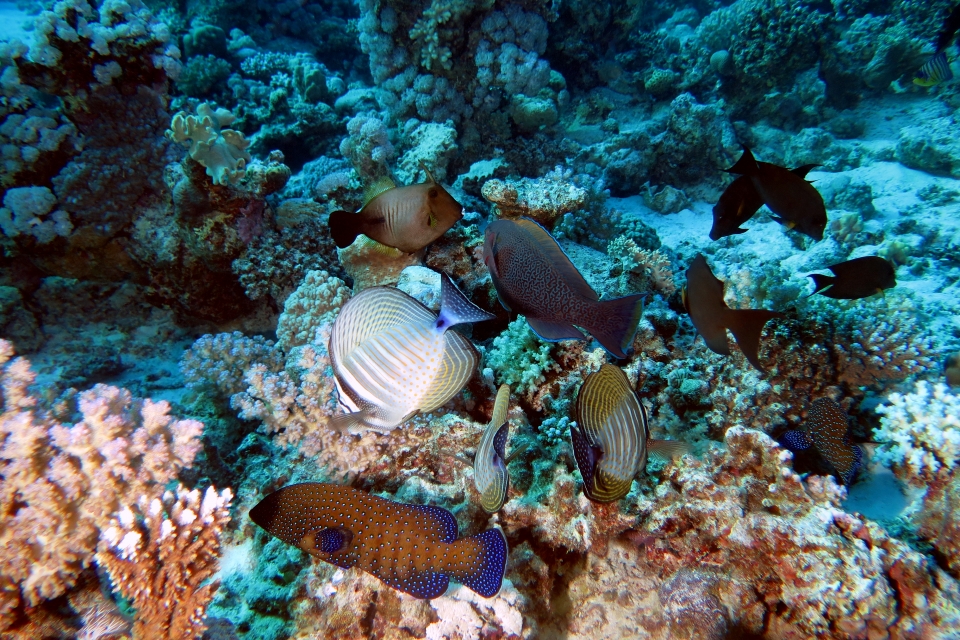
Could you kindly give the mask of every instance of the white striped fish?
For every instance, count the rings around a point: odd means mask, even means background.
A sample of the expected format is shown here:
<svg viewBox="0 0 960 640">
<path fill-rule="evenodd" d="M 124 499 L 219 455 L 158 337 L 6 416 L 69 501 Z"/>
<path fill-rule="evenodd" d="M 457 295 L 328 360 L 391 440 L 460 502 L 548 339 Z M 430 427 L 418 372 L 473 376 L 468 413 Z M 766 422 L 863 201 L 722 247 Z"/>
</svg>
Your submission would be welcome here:
<svg viewBox="0 0 960 640">
<path fill-rule="evenodd" d="M 345 211 L 334 211 L 329 218 L 329 227 L 333 238 L 338 247 L 343 248 L 352 244 L 359 234 L 363 234 L 382 244 L 407 253 L 415 253 L 441 236 L 462 218 L 462 205 L 434 180 L 432 175 L 423 167 L 428 177 L 428 182 L 398 187 L 388 178 L 384 178 L 369 189 L 364 206 L 356 214 Z"/>
<path fill-rule="evenodd" d="M 331 423 L 334 428 L 355 432 L 359 429 L 370 428 L 385 431 L 394 429 L 418 412 L 430 412 L 440 407 L 463 388 L 475 371 L 479 357 L 470 341 L 457 332 L 447 330 L 453 325 L 490 319 L 494 317 L 467 300 L 446 275 L 441 273 L 441 310 L 438 316 L 412 297 L 394 287 L 373 287 L 362 291 L 345 304 L 334 322 L 329 347 L 340 402 L 349 410 L 346 414 L 335 417 Z"/>
<path fill-rule="evenodd" d="M 474 460 L 474 478 L 477 489 L 481 496 L 481 506 L 488 513 L 494 513 L 500 510 L 506 500 L 509 487 L 509 474 L 507 468 L 509 460 L 505 455 L 506 442 L 509 436 L 509 424 L 507 417 L 509 407 L 510 387 L 504 383 L 498 390 L 491 421 L 481 438 Z M 517 449 L 510 458 L 519 453 Z"/>
<path fill-rule="evenodd" d="M 576 402 L 577 425 L 570 425 L 575 458 L 583 479 L 585 495 L 592 501 L 603 503 L 619 500 L 628 494 L 634 477 L 645 468 L 648 455 L 667 457 L 685 452 L 688 448 L 683 442 L 650 440 L 646 409 L 636 396 L 622 370 L 614 365 L 604 364 L 599 371 L 588 376 L 579 390 Z"/>
<path fill-rule="evenodd" d="M 946 51 L 940 51 L 923 65 L 918 71 L 913 81 L 916 85 L 927 87 L 934 86 L 953 79 L 954 75 L 946 55 Z"/>
</svg>

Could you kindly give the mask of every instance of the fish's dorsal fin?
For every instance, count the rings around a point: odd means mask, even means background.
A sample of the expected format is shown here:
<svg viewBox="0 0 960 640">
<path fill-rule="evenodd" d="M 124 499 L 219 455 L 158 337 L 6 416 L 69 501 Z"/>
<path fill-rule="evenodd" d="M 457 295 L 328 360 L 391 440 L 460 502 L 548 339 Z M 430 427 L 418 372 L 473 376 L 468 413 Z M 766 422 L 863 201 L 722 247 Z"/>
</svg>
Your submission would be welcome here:
<svg viewBox="0 0 960 640">
<path fill-rule="evenodd" d="M 435 325 L 436 329 L 445 331 L 449 327 L 459 324 L 473 323 L 492 319 L 496 316 L 483 310 L 469 300 L 456 286 L 446 273 L 441 272 L 441 309 Z"/>
<path fill-rule="evenodd" d="M 385 176 L 380 178 L 371 184 L 364 190 L 363 199 L 363 205 L 365 206 L 380 195 L 392 189 L 397 188 L 397 186 L 393 179 L 388 176 Z"/>
<path fill-rule="evenodd" d="M 549 263 L 558 271 L 566 284 L 577 294 L 588 300 L 595 301 L 599 300 L 599 296 L 590 286 L 554 238 L 538 222 L 526 217 L 522 217 L 513 221 L 525 231 L 547 258 Z"/>
<path fill-rule="evenodd" d="M 452 513 L 446 509 L 437 506 L 407 503 L 403 506 L 409 507 L 423 514 L 427 518 L 429 528 L 439 534 L 439 538 L 441 542 L 450 543 L 456 540 L 459 534 L 458 524 Z"/>
<path fill-rule="evenodd" d="M 501 384 L 496 395 L 490 426 L 501 425 L 507 422 L 507 417 L 509 409 L 510 387 L 508 384 Z"/>
<path fill-rule="evenodd" d="M 436 372 L 436 376 L 430 384 L 429 389 L 421 399 L 421 413 L 428 413 L 437 409 L 463 388 L 475 372 L 479 359 L 476 349 L 468 339 L 455 331 L 448 331 L 444 334 L 445 346 L 442 360 Z"/>
<path fill-rule="evenodd" d="M 425 162 L 421 160 L 419 164 L 420 168 L 423 170 L 427 177 L 427 181 L 434 184 L 440 184 L 436 180 L 433 175 L 427 167 Z"/>
<path fill-rule="evenodd" d="M 666 440 L 648 439 L 646 446 L 648 458 L 667 462 L 672 459 L 691 452 L 691 448 L 688 443 L 679 441 Z"/>
<path fill-rule="evenodd" d="M 743 153 L 738 161 L 731 167 L 724 170 L 725 172 L 750 176 L 757 175 L 760 169 L 758 163 L 749 147 L 744 146 Z"/>
</svg>

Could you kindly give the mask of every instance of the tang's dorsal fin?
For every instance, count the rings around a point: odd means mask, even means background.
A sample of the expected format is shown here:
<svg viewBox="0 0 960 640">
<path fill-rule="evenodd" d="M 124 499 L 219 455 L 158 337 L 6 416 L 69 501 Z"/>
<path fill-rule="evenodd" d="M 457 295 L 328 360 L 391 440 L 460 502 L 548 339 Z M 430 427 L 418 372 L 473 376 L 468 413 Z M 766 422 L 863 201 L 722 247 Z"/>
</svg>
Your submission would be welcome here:
<svg viewBox="0 0 960 640">
<path fill-rule="evenodd" d="M 384 176 L 368 186 L 364 191 L 363 200 L 365 206 L 376 197 L 392 189 L 396 188 L 396 183 L 388 176 Z"/>
</svg>

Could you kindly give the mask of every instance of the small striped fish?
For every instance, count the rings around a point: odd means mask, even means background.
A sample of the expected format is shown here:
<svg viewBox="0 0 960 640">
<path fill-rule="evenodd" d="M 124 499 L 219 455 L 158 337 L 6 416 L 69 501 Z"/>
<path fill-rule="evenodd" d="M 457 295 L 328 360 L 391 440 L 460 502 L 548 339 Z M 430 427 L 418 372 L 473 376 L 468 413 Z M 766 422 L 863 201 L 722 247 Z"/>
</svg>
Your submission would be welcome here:
<svg viewBox="0 0 960 640">
<path fill-rule="evenodd" d="M 494 597 L 500 590 L 508 553 L 507 542 L 502 531 L 495 527 L 466 538 L 458 538 L 458 524 L 450 512 L 440 507 L 399 503 L 346 486 L 312 482 L 287 486 L 265 497 L 249 513 L 255 523 L 284 542 L 342 568 L 356 567 L 373 575 L 391 587 L 418 598 L 426 599 L 438 597 L 445 592 L 451 576 L 484 598 Z"/>
<path fill-rule="evenodd" d="M 794 451 L 806 450 L 812 446 L 834 469 L 844 484 L 849 485 L 854 479 L 862 464 L 863 453 L 860 447 L 851 443 L 848 434 L 849 425 L 847 417 L 840 405 L 830 398 L 822 397 L 813 402 L 808 412 L 806 421 L 802 430 L 794 430 L 784 433 L 782 440 L 788 448 Z"/>
<path fill-rule="evenodd" d="M 505 457 L 505 448 L 509 433 L 509 424 L 507 417 L 509 407 L 510 387 L 505 384 L 500 386 L 497 394 L 491 421 L 481 438 L 474 460 L 474 477 L 477 489 L 481 496 L 481 506 L 488 513 L 494 513 L 500 510 L 505 502 L 509 488 L 509 476 L 507 465 L 511 459 L 519 453 L 520 449 L 514 451 L 510 458 Z"/>
<path fill-rule="evenodd" d="M 343 248 L 352 244 L 359 234 L 363 234 L 382 244 L 407 253 L 415 253 L 441 236 L 462 218 L 462 206 L 433 177 L 423 166 L 428 178 L 428 182 L 398 187 L 389 178 L 385 178 L 375 184 L 368 190 L 366 202 L 358 212 L 336 211 L 330 215 L 329 224 L 331 234 L 338 247 Z"/>
<path fill-rule="evenodd" d="M 913 81 L 916 85 L 927 87 L 934 86 L 953 79 L 954 75 L 947 58 L 945 51 L 940 51 L 923 65 L 918 71 Z"/>
<path fill-rule="evenodd" d="M 645 468 L 648 455 L 659 457 L 671 457 L 688 451 L 684 442 L 650 440 L 646 409 L 636 396 L 622 370 L 614 365 L 604 364 L 599 371 L 588 376 L 579 390 L 576 402 L 577 426 L 571 425 L 571 437 L 576 461 L 584 482 L 584 492 L 590 500 L 603 503 L 619 500 L 628 494 L 634 477 Z"/>
<path fill-rule="evenodd" d="M 391 287 L 374 287 L 363 290 L 344 305 L 334 323 L 330 340 L 330 352 L 340 401 L 348 410 L 347 414 L 335 417 L 331 423 L 334 428 L 353 432 L 364 427 L 386 431 L 397 427 L 418 412 L 430 412 L 440 407 L 463 388 L 475 371 L 479 357 L 470 341 L 457 332 L 447 330 L 453 325 L 490 319 L 494 316 L 481 310 L 463 296 L 446 274 L 441 274 L 441 310 L 438 316 L 406 293 Z"/>
</svg>

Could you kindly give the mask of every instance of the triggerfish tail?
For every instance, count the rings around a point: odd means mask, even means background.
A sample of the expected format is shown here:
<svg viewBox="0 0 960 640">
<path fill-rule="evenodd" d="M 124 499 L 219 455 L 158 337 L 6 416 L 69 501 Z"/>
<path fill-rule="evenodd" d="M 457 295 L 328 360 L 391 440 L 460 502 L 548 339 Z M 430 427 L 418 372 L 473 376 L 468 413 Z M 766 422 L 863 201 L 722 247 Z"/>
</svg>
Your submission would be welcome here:
<svg viewBox="0 0 960 640">
<path fill-rule="evenodd" d="M 915 85 L 926 87 L 934 86 L 953 79 L 954 75 L 946 55 L 946 51 L 940 51 L 923 65 L 918 71 L 913 81 Z"/>
<path fill-rule="evenodd" d="M 783 317 L 783 313 L 757 309 L 745 309 L 743 310 L 730 310 L 727 324 L 743 354 L 750 363 L 760 371 L 765 371 L 759 360 L 759 349 L 760 337 L 764 326 L 771 319 Z"/>
<path fill-rule="evenodd" d="M 628 351 L 632 342 L 643 314 L 643 294 L 634 294 L 620 298 L 598 302 L 599 312 L 596 316 L 603 319 L 603 325 L 594 327 L 583 325 L 600 344 L 615 357 L 621 359 L 628 357 Z"/>
<path fill-rule="evenodd" d="M 339 210 L 331 213 L 328 222 L 331 234 L 334 241 L 338 248 L 344 248 L 350 246 L 356 239 L 360 232 L 358 225 L 361 221 L 360 216 L 346 211 Z"/>
<path fill-rule="evenodd" d="M 391 587 L 418 598 L 428 599 L 440 596 L 446 591 L 451 576 L 484 597 L 492 597 L 499 591 L 506 566 L 507 543 L 502 530 L 494 529 L 459 540 L 457 521 L 449 511 L 436 506 L 399 503 L 346 486 L 311 482 L 287 486 L 264 497 L 250 512 L 251 520 L 274 536 L 318 558 L 342 568 L 354 567 L 370 573 Z"/>
<path fill-rule="evenodd" d="M 473 323 L 493 319 L 497 316 L 483 310 L 469 300 L 456 286 L 446 273 L 441 272 L 441 309 L 435 325 L 437 329 L 445 329 L 458 324 Z"/>
</svg>

